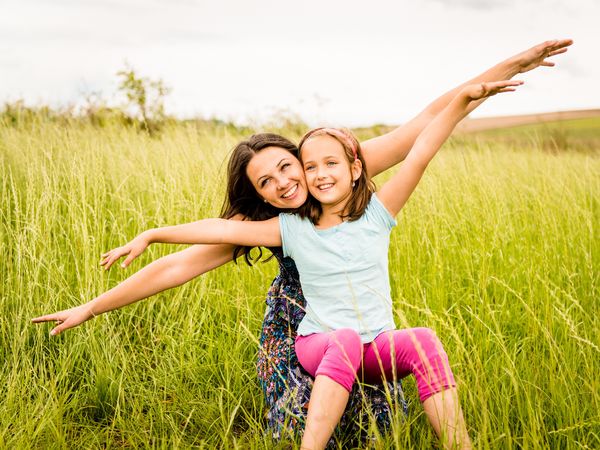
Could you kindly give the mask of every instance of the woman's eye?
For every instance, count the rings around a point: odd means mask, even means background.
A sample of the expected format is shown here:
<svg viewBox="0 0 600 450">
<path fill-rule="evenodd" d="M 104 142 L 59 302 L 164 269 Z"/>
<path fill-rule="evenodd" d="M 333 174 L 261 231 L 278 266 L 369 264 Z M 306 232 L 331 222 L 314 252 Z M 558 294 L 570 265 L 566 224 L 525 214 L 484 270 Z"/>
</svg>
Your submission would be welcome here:
<svg viewBox="0 0 600 450">
<path fill-rule="evenodd" d="M 270 180 L 271 179 L 266 179 L 262 181 L 260 185 L 261 187 L 261 188 L 266 186 L 267 184 Z"/>
<path fill-rule="evenodd" d="M 281 167 L 281 169 L 282 171 L 286 169 L 290 166 L 290 163 L 284 163 Z"/>
</svg>

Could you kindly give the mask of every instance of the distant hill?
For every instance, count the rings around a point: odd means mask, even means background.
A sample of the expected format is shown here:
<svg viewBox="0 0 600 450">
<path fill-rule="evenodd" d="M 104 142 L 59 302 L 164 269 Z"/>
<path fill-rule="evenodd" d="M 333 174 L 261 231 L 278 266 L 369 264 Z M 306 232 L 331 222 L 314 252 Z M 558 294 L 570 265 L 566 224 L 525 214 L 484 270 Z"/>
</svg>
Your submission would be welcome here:
<svg viewBox="0 0 600 450">
<path fill-rule="evenodd" d="M 457 126 L 456 131 L 462 133 L 466 133 L 483 131 L 495 129 L 552 122 L 567 120 L 591 118 L 600 118 L 600 109 L 592 109 L 588 110 L 581 110 L 565 111 L 546 113 L 523 115 L 505 116 L 478 118 L 474 119 L 466 118 Z"/>
</svg>

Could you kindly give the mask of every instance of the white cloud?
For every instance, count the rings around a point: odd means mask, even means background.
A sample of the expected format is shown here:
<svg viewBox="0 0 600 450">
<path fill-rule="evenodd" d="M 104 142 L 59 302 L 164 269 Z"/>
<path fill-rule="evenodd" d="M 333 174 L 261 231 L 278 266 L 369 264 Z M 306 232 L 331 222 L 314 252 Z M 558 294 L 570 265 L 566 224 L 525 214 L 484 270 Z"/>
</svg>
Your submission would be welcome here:
<svg viewBox="0 0 600 450">
<path fill-rule="evenodd" d="M 114 91 L 117 71 L 128 61 L 142 74 L 163 80 L 174 89 L 167 108 L 181 115 L 203 113 L 235 118 L 258 117 L 276 109 L 299 111 L 309 123 L 324 120 L 348 125 L 405 120 L 438 94 L 520 49 L 548 38 L 571 37 L 577 41 L 568 54 L 557 58 L 558 68 L 526 75 L 527 88 L 509 98 L 490 101 L 478 114 L 533 112 L 557 109 L 600 106 L 600 99 L 593 89 L 600 70 L 596 55 L 598 40 L 595 18 L 600 17 L 600 4 L 591 0 L 577 0 L 564 5 L 556 0 L 507 1 L 481 0 L 431 0 L 423 2 L 372 1 L 367 9 L 363 2 L 309 1 L 294 4 L 271 0 L 251 2 L 104 0 L 100 1 L 62 0 L 51 2 L 30 0 L 9 4 L 0 15 L 0 100 L 22 96 L 31 101 L 69 102 L 81 96 L 81 91 Z"/>
</svg>

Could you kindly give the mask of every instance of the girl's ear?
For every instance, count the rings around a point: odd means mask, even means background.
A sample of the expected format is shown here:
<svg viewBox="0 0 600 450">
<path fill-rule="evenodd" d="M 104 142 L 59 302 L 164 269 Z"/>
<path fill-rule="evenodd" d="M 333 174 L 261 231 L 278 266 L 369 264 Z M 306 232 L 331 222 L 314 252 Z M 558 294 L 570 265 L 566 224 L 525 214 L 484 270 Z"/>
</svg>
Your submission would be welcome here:
<svg viewBox="0 0 600 450">
<path fill-rule="evenodd" d="M 362 162 L 358 159 L 356 159 L 351 165 L 351 170 L 353 182 L 359 179 L 362 173 Z"/>
</svg>

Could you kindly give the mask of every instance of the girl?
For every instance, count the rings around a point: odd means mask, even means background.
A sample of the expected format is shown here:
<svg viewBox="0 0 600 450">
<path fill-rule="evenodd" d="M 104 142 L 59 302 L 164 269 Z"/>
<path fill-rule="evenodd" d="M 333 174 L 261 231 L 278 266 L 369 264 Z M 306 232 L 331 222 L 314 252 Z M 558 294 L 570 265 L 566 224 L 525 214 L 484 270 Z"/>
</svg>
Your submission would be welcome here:
<svg viewBox="0 0 600 450">
<path fill-rule="evenodd" d="M 401 168 L 376 194 L 366 172 L 359 144 L 348 132 L 327 128 L 314 130 L 305 135 L 299 146 L 308 189 L 313 198 L 298 214 L 282 214 L 269 220 L 253 222 L 209 219 L 183 225 L 147 230 L 128 245 L 141 250 L 153 242 L 174 243 L 235 244 L 249 246 L 283 247 L 284 255 L 292 257 L 296 263 L 306 300 L 306 313 L 299 327 L 295 346 L 300 363 L 315 379 L 302 446 L 307 449 L 324 448 L 343 411 L 356 377 L 371 382 L 405 376 L 412 373 L 416 378 L 419 395 L 432 426 L 448 447 L 470 447 L 470 442 L 458 403 L 454 379 L 440 342 L 432 331 L 422 328 L 396 331 L 393 319 L 388 274 L 387 250 L 391 228 L 396 224 L 394 218 L 413 192 L 428 164 L 472 103 L 500 92 L 514 91 L 522 82 L 508 80 L 466 86 L 419 136 Z M 262 181 L 260 159 L 256 156 L 248 166 L 248 174 L 257 173 Z"/>
<path fill-rule="evenodd" d="M 262 217 L 271 217 L 280 210 L 298 207 L 306 200 L 306 186 L 303 179 L 297 180 L 298 164 L 294 155 L 297 149 L 291 142 L 279 136 L 263 134 L 241 143 L 234 152 L 229 169 L 228 200 L 224 212 L 227 218 L 238 214 L 255 220 Z M 259 358 L 259 374 L 266 374 L 261 380 L 265 391 L 269 422 L 277 437 L 281 432 L 287 396 L 299 386 L 301 392 L 308 392 L 306 377 L 297 371 L 294 351 L 288 348 L 289 336 L 294 336 L 296 327 L 303 314 L 300 308 L 304 303 L 293 260 L 283 257 L 280 250 L 274 249 L 280 264 L 281 273 L 274 281 L 268 295 L 268 305 L 261 340 L 261 350 Z M 231 260 L 234 247 L 227 245 L 214 246 L 195 246 L 163 258 L 149 265 L 114 288 L 84 305 L 34 319 L 34 322 L 57 321 L 57 325 L 52 331 L 54 335 L 80 324 L 101 313 L 118 308 L 188 281 Z M 457 93 L 462 85 L 437 99 L 411 121 L 388 134 L 364 143 L 365 157 L 370 172 L 375 174 L 402 160 L 418 134 Z M 537 67 L 554 65 L 545 58 L 564 52 L 573 41 L 567 40 L 545 42 L 498 64 L 471 81 L 478 82 L 510 77 Z M 268 173 L 272 181 L 259 185 L 256 178 L 247 179 L 246 167 L 238 162 L 249 159 L 244 154 L 258 155 L 273 148 L 278 149 L 291 157 L 290 164 L 294 170 L 277 168 L 278 155 L 265 163 L 273 169 Z M 125 246 L 106 254 L 103 263 L 107 268 L 122 256 L 129 254 L 123 266 L 128 265 L 139 253 L 138 249 Z M 274 371 L 272 365 L 273 360 L 283 361 Z M 288 304 L 287 298 L 293 298 L 297 304 Z M 284 189 L 288 195 L 283 195 L 278 191 Z M 231 180 L 243 180 L 233 184 Z M 291 189 L 297 190 L 289 195 Z"/>
</svg>

